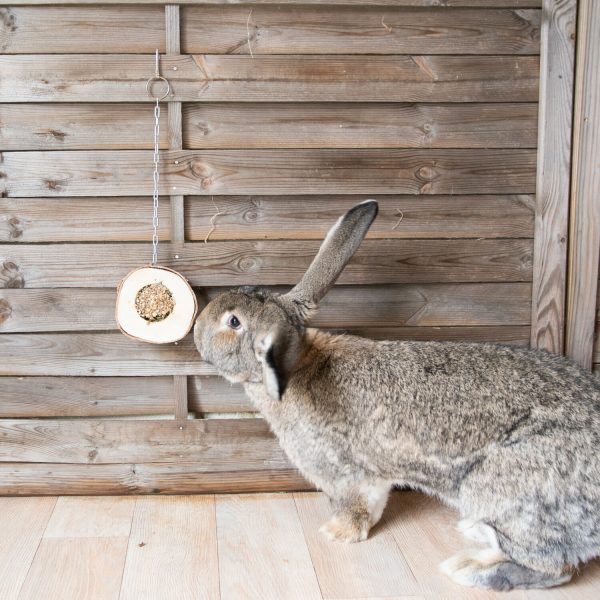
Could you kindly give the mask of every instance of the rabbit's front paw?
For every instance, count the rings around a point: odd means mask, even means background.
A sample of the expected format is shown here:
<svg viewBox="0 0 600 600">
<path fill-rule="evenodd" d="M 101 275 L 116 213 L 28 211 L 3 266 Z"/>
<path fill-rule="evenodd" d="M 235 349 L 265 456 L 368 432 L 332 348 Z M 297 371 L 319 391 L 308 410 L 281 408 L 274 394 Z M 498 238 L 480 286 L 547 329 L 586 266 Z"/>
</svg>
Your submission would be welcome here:
<svg viewBox="0 0 600 600">
<path fill-rule="evenodd" d="M 334 515 L 329 521 L 320 527 L 319 531 L 332 541 L 340 541 L 351 543 L 367 540 L 369 529 L 368 522 L 358 520 L 346 515 Z"/>
</svg>

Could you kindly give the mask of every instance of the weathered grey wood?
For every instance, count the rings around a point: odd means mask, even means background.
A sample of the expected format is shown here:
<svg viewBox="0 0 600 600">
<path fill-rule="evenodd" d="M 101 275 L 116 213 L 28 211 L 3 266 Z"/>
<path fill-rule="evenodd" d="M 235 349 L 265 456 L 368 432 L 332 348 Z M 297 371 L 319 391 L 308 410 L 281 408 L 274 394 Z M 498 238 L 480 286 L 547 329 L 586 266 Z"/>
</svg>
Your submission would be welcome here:
<svg viewBox="0 0 600 600">
<path fill-rule="evenodd" d="M 153 111 L 147 104 L 54 104 L 50 110 L 47 104 L 34 103 L 0 104 L 0 150 L 65 150 L 88 149 L 151 149 L 153 145 Z M 162 148 L 167 148 L 166 110 L 161 113 L 161 130 L 160 143 Z"/>
<path fill-rule="evenodd" d="M 508 7 L 539 8 L 543 0 L 443 0 L 443 5 L 447 7 Z M 328 4 L 339 6 L 348 5 L 409 6 L 440 6 L 440 0 L 327 0 Z M 177 4 L 184 5 L 206 4 L 211 5 L 234 4 L 248 4 L 248 0 L 180 0 Z M 29 5 L 50 5 L 55 4 L 57 0 L 12 0 L 11 4 L 16 6 Z M 277 4 L 287 5 L 292 4 L 298 4 L 298 0 L 253 0 L 252 4 L 262 5 Z M 157 4 L 164 5 L 164 0 L 128 0 L 128 4 L 136 5 Z M 61 4 L 67 5 L 76 4 L 80 5 L 91 4 L 96 4 L 96 0 L 61 0 Z M 308 5 L 321 4 L 323 0 L 302 0 L 302 4 Z M 124 0 L 103 0 L 103 4 L 121 4 Z"/>
<path fill-rule="evenodd" d="M 32 198 L 22 199 L 0 198 L 0 241 L 25 243 L 34 242 L 79 241 L 150 241 L 152 234 L 152 197 L 140 197 L 100 198 Z M 162 241 L 170 240 L 170 231 L 171 213 L 168 198 L 161 197 L 159 201 L 159 236 Z"/>
<path fill-rule="evenodd" d="M 187 378 L 189 382 L 188 395 L 189 411 L 199 417 L 207 413 L 222 413 L 253 412 L 257 410 L 246 395 L 241 384 L 231 384 L 221 377 L 217 376 L 195 376 Z"/>
<path fill-rule="evenodd" d="M 368 234 L 372 238 L 488 238 L 533 237 L 534 197 L 529 195 L 497 196 L 488 195 L 450 196 L 410 196 L 369 194 L 379 202 L 379 213 Z M 364 198 L 337 194 L 330 196 L 277 197 L 273 196 L 241 196 L 210 198 L 203 196 L 191 196 L 186 199 L 186 232 L 188 240 L 204 240 L 211 229 L 210 240 L 253 239 L 323 239 L 336 218 Z M 23 238 L 28 233 L 24 226 Z M 218 211 L 218 216 L 211 221 Z"/>
<path fill-rule="evenodd" d="M 81 377 L 57 376 L 51 377 L 37 376 L 5 377 L 0 378 L 0 418 L 67 417 L 110 417 L 167 415 L 173 412 L 174 379 L 186 376 L 166 377 Z M 219 376 L 189 377 L 189 396 L 190 412 L 199 417 L 206 413 L 221 413 L 252 412 L 256 410 L 247 398 L 241 385 L 232 385 Z"/>
<path fill-rule="evenodd" d="M 528 195 L 498 196 L 491 195 L 435 196 L 369 195 L 379 201 L 379 214 L 369 233 L 372 238 L 492 238 L 533 237 L 534 196 Z M 149 241 L 151 234 L 151 199 L 147 197 L 92 198 L 0 198 L 0 242 L 117 241 Z M 210 241 L 238 239 L 322 239 L 328 229 L 344 211 L 363 200 L 364 196 L 338 195 L 327 196 L 221 196 L 216 198 L 192 196 L 185 199 L 186 231 L 189 240 L 203 241 L 212 227 L 211 220 L 216 212 L 215 203 L 221 213 L 214 221 L 215 226 L 210 236 Z M 169 240 L 171 218 L 168 199 L 161 197 L 159 205 L 159 236 L 162 241 Z M 183 205 L 176 201 L 175 224 L 183 218 Z M 174 232 L 180 235 L 181 228 L 177 226 Z"/>
<path fill-rule="evenodd" d="M 291 7 L 286 10 L 271 6 L 187 7 L 183 8 L 182 45 L 185 53 L 250 54 L 249 37 L 253 55 L 268 54 L 396 54 L 415 53 L 438 54 L 534 54 L 539 52 L 539 30 L 540 10 L 449 10 L 445 7 L 432 7 L 426 11 L 397 6 L 387 7 L 384 12 L 380 7 L 362 6 L 340 8 L 323 2 L 324 6 L 305 6 Z M 250 7 L 253 13 L 248 19 Z"/>
<path fill-rule="evenodd" d="M 286 102 L 282 103 L 191 103 L 184 106 L 184 126 L 186 148 L 400 148 L 404 147 L 467 148 L 535 147 L 537 142 L 537 107 L 535 103 L 417 104 L 361 103 L 321 103 L 307 104 Z M 153 111 L 147 104 L 54 104 L 51 111 L 46 104 L 37 103 L 1 104 L 0 150 L 152 149 Z M 171 111 L 175 120 L 178 103 L 172 102 L 161 109 L 161 148 L 167 148 L 167 112 Z M 180 138 L 171 147 L 182 147 Z"/>
<path fill-rule="evenodd" d="M 566 327 L 566 354 L 587 369 L 591 369 L 594 338 L 594 330 L 597 302 L 600 237 L 600 204 L 598 196 L 600 188 L 600 78 L 598 74 L 600 67 L 600 5 L 590 0 L 581 0 L 578 4 L 578 28 L 577 65 L 574 112 L 574 132 L 570 218 L 569 270 Z"/>
<path fill-rule="evenodd" d="M 509 147 L 534 148 L 537 142 L 537 105 L 533 103 L 448 104 L 330 103 L 189 103 L 184 106 L 184 132 L 186 148 L 401 148 L 496 148 Z"/>
<path fill-rule="evenodd" d="M 73 7 L 53 6 L 35 7 L 27 6 L 19 7 L 17 2 L 10 1 L 10 6 L 0 8 L 0 50 L 7 54 L 48 53 L 113 53 L 117 52 L 130 53 L 152 53 L 157 46 L 164 53 L 165 43 L 163 12 L 161 6 L 131 6 L 132 2 L 119 6 L 83 6 Z"/>
<path fill-rule="evenodd" d="M 316 327 L 375 326 L 444 326 L 529 324 L 531 285 L 527 283 L 451 284 L 348 286 L 335 286 L 324 299 L 311 323 Z M 109 289 L 76 288 L 72 289 L 0 289 L 0 332 L 9 333 L 67 331 L 105 331 L 117 328 L 114 317 L 115 290 Z M 227 288 L 200 288 L 201 305 Z M 278 292 L 285 292 L 288 288 L 271 288 Z"/>
<path fill-rule="evenodd" d="M 532 321 L 531 346 L 561 354 L 564 350 L 565 303 L 571 145 L 574 68 L 574 45 L 576 21 L 576 0 L 544 0 L 541 38 L 540 95 L 537 182 L 537 211 L 535 233 L 534 268 L 534 282 L 532 298 Z"/>
<path fill-rule="evenodd" d="M 409 194 L 527 194 L 535 191 L 535 151 L 527 149 L 493 149 L 397 150 L 393 149 L 329 150 L 241 150 L 171 151 L 161 153 L 162 172 L 160 182 L 161 193 L 174 195 L 199 194 L 287 194 L 291 195 L 338 193 L 370 194 L 378 193 Z M 152 160 L 149 151 L 56 151 L 52 152 L 7 152 L 1 155 L 0 194 L 10 197 L 71 196 L 105 196 L 150 194 L 152 189 Z"/>
<path fill-rule="evenodd" d="M 237 419 L 179 420 L 129 420 L 107 419 L 100 420 L 80 419 L 72 420 L 34 419 L 0 420 L 0 462 L 81 463 L 124 463 L 128 462 L 159 463 L 196 463 L 195 468 L 202 472 L 255 470 L 260 469 L 285 469 L 291 466 L 265 420 L 256 418 Z"/>
<path fill-rule="evenodd" d="M 97 495 L 152 494 L 238 493 L 249 492 L 309 490 L 313 487 L 293 468 L 277 470 L 258 470 L 219 472 L 204 472 L 197 468 L 202 466 L 196 463 L 110 464 L 103 465 L 44 463 L 0 463 L 0 494 L 18 496 L 43 495 Z"/>
<path fill-rule="evenodd" d="M 166 55 L 161 61 L 163 72 L 168 72 L 173 91 L 172 101 L 290 101 L 329 101 L 460 102 L 537 101 L 539 61 L 537 56 L 423 56 L 419 55 L 361 56 L 252 56 L 208 55 Z M 0 91 L 0 102 L 128 102 L 149 101 L 144 84 L 153 70 L 153 56 L 85 54 L 53 55 L 0 55 L 0 70 L 4 73 Z"/>
<path fill-rule="evenodd" d="M 443 283 L 530 281 L 532 241 L 528 239 L 468 240 L 401 240 L 366 240 L 340 276 L 340 283 L 353 284 Z M 287 285 L 297 283 L 318 251 L 319 240 L 287 241 L 244 241 L 204 243 L 200 242 L 188 243 L 173 250 L 164 242 L 159 249 L 159 262 L 184 274 L 193 285 L 204 286 L 257 285 Z M 148 254 L 148 244 L 54 244 L 46 246 L 9 244 L 0 246 L 0 287 L 8 288 L 71 287 L 115 287 L 123 276 L 138 265 Z"/>
<path fill-rule="evenodd" d="M 335 53 L 398 54 L 404 53 L 511 54 L 534 54 L 539 52 L 539 10 L 453 10 L 432 6 L 428 11 L 388 5 L 384 16 L 379 7 L 358 6 L 350 7 L 309 6 L 291 7 L 285 11 L 273 6 L 252 6 L 251 40 L 255 54 L 331 54 Z M 13 6 L 0 9 L 1 49 L 7 54 L 84 52 L 91 53 L 150 53 L 157 47 L 164 52 L 165 45 L 160 6 L 83 6 L 75 8 L 50 6 L 42 7 L 20 7 Z M 184 13 L 183 28 L 185 52 L 218 54 L 247 53 L 247 17 L 250 9 L 244 6 L 228 6 L 224 3 L 220 6 L 187 7 Z M 56 35 L 56 31 L 66 31 L 68 35 Z"/>
<path fill-rule="evenodd" d="M 212 366 L 201 362 L 190 335 L 177 345 L 162 346 L 151 345 L 133 341 L 118 333 L 57 333 L 53 334 L 2 334 L 0 348 L 0 375 L 19 376 L 79 376 L 204 375 L 216 375 Z M 441 327 L 347 328 L 343 331 L 377 339 L 457 340 L 486 341 L 510 343 L 526 343 L 529 332 L 529 326 L 478 326 L 474 327 Z"/>
<path fill-rule="evenodd" d="M 165 415 L 172 411 L 173 379 L 168 377 L 4 377 L 0 379 L 0 418 L 65 417 L 108 417 L 154 415 Z M 215 394 L 223 405 L 227 403 L 222 394 Z"/>
</svg>

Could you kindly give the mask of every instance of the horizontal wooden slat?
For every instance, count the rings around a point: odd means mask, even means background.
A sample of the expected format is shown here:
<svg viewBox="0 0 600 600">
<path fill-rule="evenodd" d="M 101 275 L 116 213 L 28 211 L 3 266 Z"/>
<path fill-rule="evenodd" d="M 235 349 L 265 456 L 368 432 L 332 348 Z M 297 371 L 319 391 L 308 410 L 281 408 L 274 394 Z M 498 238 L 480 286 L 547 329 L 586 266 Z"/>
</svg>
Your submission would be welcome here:
<svg viewBox="0 0 600 600">
<path fill-rule="evenodd" d="M 534 197 L 529 195 L 495 196 L 491 195 L 447 196 L 436 195 L 410 196 L 390 195 L 386 196 L 370 195 L 379 202 L 379 214 L 368 234 L 368 238 L 460 238 L 533 237 Z M 213 198 L 192 196 L 186 198 L 186 238 L 190 240 L 204 240 L 210 231 L 210 240 L 255 239 L 323 239 L 337 217 L 365 198 L 360 196 L 329 196 L 304 196 L 291 198 L 267 196 L 242 196 Z"/>
<path fill-rule="evenodd" d="M 5 376 L 0 379 L 0 418 L 65 417 L 111 417 L 159 415 L 174 415 L 173 377 L 75 377 L 61 376 L 15 377 Z M 241 385 L 232 385 L 219 376 L 188 377 L 189 401 L 190 413 L 200 416 L 205 413 L 219 413 L 252 412 L 256 410 L 246 396 Z"/>
<path fill-rule="evenodd" d="M 526 239 L 472 240 L 366 240 L 342 273 L 340 283 L 353 284 L 442 283 L 501 281 L 531 281 L 532 240 Z M 186 243 L 171 249 L 165 242 L 159 250 L 159 262 L 181 272 L 196 286 L 265 285 L 287 285 L 297 283 L 318 251 L 318 240 L 289 241 Z M 128 272 L 148 260 L 148 244 L 102 244 L 0 245 L 0 287 L 8 288 L 73 287 L 115 287 Z"/>
<path fill-rule="evenodd" d="M 202 472 L 201 466 L 194 463 L 114 464 L 99 465 L 48 463 L 0 463 L 0 495 L 106 495 L 129 494 L 180 494 L 308 490 L 312 487 L 294 468 L 275 470 L 266 469 L 232 472 Z"/>
<path fill-rule="evenodd" d="M 532 148 L 536 146 L 537 126 L 537 103 L 462 104 L 310 103 L 191 103 L 184 105 L 184 144 L 186 148 L 414 148 Z M 0 150 L 150 149 L 153 144 L 153 110 L 144 104 L 54 104 L 50 111 L 47 104 L 1 104 Z M 161 114 L 161 148 L 167 148 L 166 109 Z"/>
<path fill-rule="evenodd" d="M 11 6 L 0 9 L 1 47 L 4 54 L 47 53 L 96 53 L 100 52 L 113 53 L 117 52 L 128 53 L 153 52 L 155 48 L 165 52 L 165 22 L 164 9 L 159 6 L 124 6 L 113 7 L 101 6 L 72 8 L 60 6 L 33 7 L 29 6 L 20 7 L 11 1 Z M 504 21 L 508 27 L 510 15 L 508 11 Z"/>
<path fill-rule="evenodd" d="M 316 327 L 371 327 L 376 326 L 393 327 L 407 325 L 422 326 L 496 325 L 529 324 L 531 288 L 530 283 L 492 283 L 488 284 L 444 284 L 361 286 L 357 287 L 335 286 L 322 302 L 311 324 Z M 0 332 L 38 332 L 96 330 L 116 329 L 114 311 L 116 295 L 113 289 L 77 289 L 0 289 Z M 200 289 L 201 304 L 226 290 L 221 288 Z M 280 293 L 290 288 L 275 288 Z"/>
<path fill-rule="evenodd" d="M 171 151 L 162 153 L 162 171 L 159 188 L 162 194 L 181 195 L 274 194 L 395 194 L 529 194 L 535 191 L 536 151 L 529 149 L 456 149 L 434 150 L 424 149 L 398 150 L 390 149 L 330 150 L 239 150 Z M 9 197 L 71 196 L 109 196 L 150 194 L 152 189 L 152 155 L 150 151 L 114 151 L 5 152 L 0 157 L 0 194 Z"/>
<path fill-rule="evenodd" d="M 0 339 L 0 375 L 19 376 L 35 375 L 56 376 L 78 376 L 199 375 L 216 375 L 214 368 L 201 361 L 190 335 L 177 345 L 157 346 L 134 341 L 118 333 L 60 333 L 56 334 L 1 334 Z M 346 331 L 378 339 L 428 339 L 474 341 L 484 341 L 526 344 L 529 336 L 529 326 L 482 326 L 478 327 L 409 327 L 387 328 L 358 328 Z"/>
<path fill-rule="evenodd" d="M 273 6 L 210 6 L 188 7 L 182 13 L 183 52 L 215 54 L 248 53 L 248 33 L 254 54 L 399 54 L 404 53 L 455 54 L 534 54 L 539 52 L 539 10 L 480 10 L 460 9 L 388 7 L 384 16 L 379 7 L 294 6 L 284 9 Z M 164 53 L 164 14 L 160 7 L 143 6 L 45 7 L 11 7 L 1 9 L 0 15 L 4 23 L 3 50 L 6 54 L 47 53 L 112 53 L 151 52 L 157 47 Z M 57 30 L 68 31 L 69 35 L 56 35 Z M 52 28 L 47 27 L 48 22 L 54 23 Z"/>
<path fill-rule="evenodd" d="M 534 197 L 530 195 L 497 196 L 491 195 L 447 196 L 375 196 L 379 203 L 379 214 L 369 233 L 370 238 L 504 238 L 533 236 Z M 365 198 L 361 196 L 336 195 L 288 197 L 266 196 L 239 196 L 215 198 L 191 196 L 185 199 L 186 239 L 203 241 L 210 231 L 210 240 L 275 239 L 323 239 L 328 229 L 342 213 Z M 0 242 L 117 241 L 148 241 L 151 235 L 150 222 L 151 200 L 147 197 L 116 198 L 0 198 Z M 162 241 L 170 239 L 170 215 L 168 199 L 162 198 L 159 205 L 159 234 Z"/>
<path fill-rule="evenodd" d="M 540 10 L 480 10 L 458 9 L 449 11 L 446 7 L 432 7 L 425 10 L 394 6 L 385 8 L 368 6 L 341 7 L 325 6 L 303 6 L 286 8 L 266 6 L 187 7 L 182 10 L 182 51 L 188 53 L 229 54 L 398 54 L 410 53 L 448 54 L 534 54 L 539 52 L 539 32 Z"/>
<path fill-rule="evenodd" d="M 145 104 L 53 104 L 51 108 L 46 104 L 0 104 L 0 150 L 63 150 L 86 149 L 153 149 L 154 116 L 152 108 Z M 167 110 L 161 112 L 160 144 L 162 148 L 167 148 Z M 524 125 L 523 118 L 516 117 Z"/>
<path fill-rule="evenodd" d="M 397 104 L 375 103 L 371 104 L 329 103 L 302 104 L 288 103 L 245 104 L 237 103 L 192 103 L 184 105 L 184 147 L 189 148 L 469 148 L 535 148 L 537 141 L 537 103 L 467 104 Z"/>
<path fill-rule="evenodd" d="M 443 6 L 448 7 L 512 7 L 535 8 L 541 7 L 542 0 L 443 0 Z M 407 6 L 440 6 L 440 0 L 327 0 L 327 4 L 339 6 L 350 5 Z M 178 5 L 193 5 L 197 4 L 206 5 L 241 4 L 249 4 L 248 0 L 179 0 Z M 11 5 L 50 5 L 57 4 L 57 0 L 12 0 Z M 253 0 L 251 4 L 260 5 L 279 4 L 283 5 L 298 4 L 300 0 Z M 66 5 L 78 4 L 76 5 L 97 4 L 98 0 L 59 0 L 59 4 Z M 128 4 L 134 5 L 157 4 L 164 5 L 164 0 L 128 0 Z M 122 4 L 124 0 L 102 0 L 103 5 Z M 302 0 L 302 4 L 308 5 L 321 4 L 324 0 Z"/>
<path fill-rule="evenodd" d="M 116 419 L 96 420 L 82 419 L 70 420 L 34 419 L 0 420 L 0 462 L 97 463 L 155 462 L 194 463 L 197 470 L 207 472 L 290 468 L 290 464 L 264 419 L 245 418 L 241 419 L 177 420 L 120 420 Z"/>
<path fill-rule="evenodd" d="M 312 56 L 280 55 L 270 56 L 202 55 L 166 55 L 161 62 L 163 73 L 167 74 L 173 90 L 172 101 L 339 101 L 459 102 L 537 101 L 539 59 L 535 56 L 442 56 L 428 55 L 354 56 L 324 55 Z M 4 74 L 0 86 L 0 102 L 128 102 L 149 101 L 144 84 L 153 72 L 153 55 L 53 55 L 0 55 L 0 71 Z"/>
<path fill-rule="evenodd" d="M 152 197 L 126 197 L 122 198 L 22 198 L 16 199 L 0 198 L 0 241 L 24 243 L 36 242 L 79 241 L 150 241 L 152 234 Z M 170 220 L 171 214 L 168 198 L 162 197 L 159 201 L 159 237 L 161 241 L 169 240 L 171 232 Z"/>
<path fill-rule="evenodd" d="M 0 381 L 0 418 L 63 417 L 109 417 L 146 415 L 173 414 L 173 377 L 2 377 Z"/>
</svg>

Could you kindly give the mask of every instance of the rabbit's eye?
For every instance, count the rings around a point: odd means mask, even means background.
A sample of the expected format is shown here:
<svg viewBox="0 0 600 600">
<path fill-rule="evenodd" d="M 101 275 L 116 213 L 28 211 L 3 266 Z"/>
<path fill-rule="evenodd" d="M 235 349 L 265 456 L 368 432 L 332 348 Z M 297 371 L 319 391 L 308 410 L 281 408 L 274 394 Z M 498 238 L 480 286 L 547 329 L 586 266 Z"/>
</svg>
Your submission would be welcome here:
<svg viewBox="0 0 600 600">
<path fill-rule="evenodd" d="M 228 326 L 232 328 L 233 329 L 239 329 L 241 325 L 241 324 L 238 318 L 234 315 L 232 315 L 228 320 Z"/>
</svg>

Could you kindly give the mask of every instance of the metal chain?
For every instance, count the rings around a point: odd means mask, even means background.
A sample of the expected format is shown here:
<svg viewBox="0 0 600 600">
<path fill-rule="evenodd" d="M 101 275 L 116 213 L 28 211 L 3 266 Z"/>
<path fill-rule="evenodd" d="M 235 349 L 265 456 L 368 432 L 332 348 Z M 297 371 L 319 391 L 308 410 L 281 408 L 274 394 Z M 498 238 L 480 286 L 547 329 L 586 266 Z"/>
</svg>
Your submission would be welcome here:
<svg viewBox="0 0 600 600">
<path fill-rule="evenodd" d="M 152 222 L 153 226 L 152 247 L 152 265 L 156 265 L 157 261 L 158 244 L 159 240 L 158 234 L 159 218 L 158 212 L 159 204 L 159 139 L 160 127 L 159 123 L 160 117 L 160 111 L 159 100 L 157 97 L 154 112 L 155 121 L 154 132 L 154 155 L 153 159 L 154 163 L 153 182 L 153 217 Z"/>
</svg>

